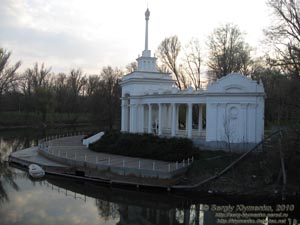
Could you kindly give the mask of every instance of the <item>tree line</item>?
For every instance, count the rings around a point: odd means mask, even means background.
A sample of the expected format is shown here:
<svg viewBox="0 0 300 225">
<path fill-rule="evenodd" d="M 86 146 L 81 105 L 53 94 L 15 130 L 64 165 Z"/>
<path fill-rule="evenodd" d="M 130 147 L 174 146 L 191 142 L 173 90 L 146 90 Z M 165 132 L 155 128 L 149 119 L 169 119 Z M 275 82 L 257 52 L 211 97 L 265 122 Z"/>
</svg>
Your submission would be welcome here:
<svg viewBox="0 0 300 225">
<path fill-rule="evenodd" d="M 299 121 L 300 105 L 300 12 L 299 10 L 300 4 L 299 0 L 270 0 L 266 2 L 272 11 L 273 23 L 264 30 L 265 38 L 261 48 L 265 49 L 264 56 L 260 57 L 255 57 L 250 53 L 255 49 L 245 41 L 243 33 L 237 25 L 233 24 L 227 24 L 217 27 L 209 36 L 206 43 L 207 51 L 207 57 L 202 57 L 201 47 L 198 40 L 193 39 L 185 46 L 182 45 L 177 35 L 165 38 L 158 47 L 157 55 L 160 62 L 160 70 L 166 72 L 170 72 L 176 80 L 176 84 L 179 89 L 184 89 L 191 85 L 196 89 L 201 88 L 204 79 L 209 83 L 226 75 L 233 72 L 239 72 L 258 81 L 262 81 L 264 85 L 266 95 L 265 120 L 267 124 L 292 124 Z"/>
<path fill-rule="evenodd" d="M 203 47 L 197 39 L 193 39 L 184 46 L 177 36 L 166 37 L 160 44 L 156 52 L 158 60 L 159 71 L 171 73 L 175 80 L 178 88 L 182 90 L 190 86 L 196 89 L 202 88 L 205 80 L 209 83 L 232 72 L 240 72 L 249 77 L 263 82 L 266 94 L 266 107 L 265 120 L 270 124 L 275 123 L 279 124 L 297 121 L 300 110 L 300 34 L 299 1 L 291 0 L 269 0 L 268 4 L 273 13 L 274 23 L 264 30 L 265 36 L 265 42 L 262 48 L 267 49 L 263 57 L 256 58 L 251 55 L 253 48 L 245 41 L 243 33 L 237 25 L 227 24 L 217 27 L 207 38 L 206 46 L 208 50 L 207 57 L 203 57 Z M 123 70 L 109 66 L 105 67 L 96 75 L 86 75 L 79 69 L 73 69 L 68 73 L 53 74 L 51 68 L 38 63 L 21 74 L 16 73 L 22 62 L 9 65 L 10 52 L 4 49 L 0 49 L 0 111 L 16 111 L 28 113 L 35 113 L 41 115 L 41 121 L 46 123 L 48 114 L 58 113 L 67 115 L 70 120 L 76 122 L 81 114 L 89 115 L 89 119 L 95 124 L 104 125 L 110 129 L 119 124 L 120 116 L 120 99 L 121 95 L 120 78 L 126 73 L 134 71 L 138 68 L 135 62 L 131 63 Z"/>
<path fill-rule="evenodd" d="M 16 71 L 22 63 L 18 62 L 12 66 L 8 64 L 8 60 L 11 53 L 3 49 L 0 49 L 0 60 L 1 64 L 0 71 L 0 108 L 1 112 L 6 112 L 10 111 L 39 115 L 40 121 L 36 121 L 46 125 L 48 115 L 55 113 L 65 115 L 67 122 L 73 124 L 77 123 L 80 116 L 85 115 L 88 117 L 88 121 L 98 126 L 104 126 L 112 129 L 119 117 L 120 111 L 120 99 L 121 95 L 120 80 L 122 73 L 118 68 L 112 68 L 111 66 L 103 67 L 101 71 L 98 75 L 86 75 L 79 69 L 71 69 L 69 73 L 61 73 L 55 74 L 51 72 L 51 68 L 37 63 L 31 68 L 26 69 L 23 73 L 17 75 Z"/>
</svg>

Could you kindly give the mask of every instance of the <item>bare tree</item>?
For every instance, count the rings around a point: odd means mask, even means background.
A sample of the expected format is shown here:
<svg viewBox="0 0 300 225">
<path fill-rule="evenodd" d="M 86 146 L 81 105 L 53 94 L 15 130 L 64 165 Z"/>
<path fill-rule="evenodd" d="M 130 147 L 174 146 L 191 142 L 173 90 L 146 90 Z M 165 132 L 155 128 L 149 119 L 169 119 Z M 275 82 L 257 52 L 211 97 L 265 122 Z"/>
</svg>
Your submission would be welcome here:
<svg viewBox="0 0 300 225">
<path fill-rule="evenodd" d="M 197 91 L 201 86 L 201 63 L 202 61 L 201 57 L 200 44 L 198 39 L 192 39 L 187 45 L 184 49 L 185 55 L 185 62 L 184 66 L 185 68 L 185 72 L 188 76 L 194 87 Z"/>
<path fill-rule="evenodd" d="M 137 62 L 132 62 L 126 66 L 126 71 L 127 73 L 131 73 L 135 71 L 137 71 Z"/>
<path fill-rule="evenodd" d="M 1 48 L 0 49 L 0 107 L 1 105 L 1 103 L 2 95 L 10 89 L 19 78 L 16 73 L 17 69 L 20 67 L 21 63 L 19 60 L 16 64 L 12 65 L 14 66 L 9 66 L 9 59 L 11 55 L 11 52 L 7 52 L 7 51 Z M 1 107 L 0 108 L 1 111 Z"/>
<path fill-rule="evenodd" d="M 113 68 L 109 66 L 103 68 L 101 74 L 102 79 L 103 83 L 103 102 L 105 106 L 106 110 L 102 110 L 106 112 L 104 116 L 108 122 L 108 126 L 110 130 L 114 128 L 113 127 L 115 120 L 117 116 L 116 115 L 120 113 L 119 110 L 121 102 L 120 101 L 121 94 L 120 83 L 120 78 L 122 74 L 120 70 L 116 68 L 117 69 L 111 69 Z"/>
<path fill-rule="evenodd" d="M 32 110 L 42 114 L 42 118 L 43 122 L 46 122 L 46 118 L 48 113 L 52 108 L 53 102 L 51 85 L 50 80 L 51 72 L 50 74 L 51 68 L 46 68 L 43 62 L 40 67 L 37 62 L 33 68 L 28 68 L 25 72 L 23 76 L 23 84 L 22 84 L 24 96 L 25 96 L 27 110 Z"/>
<path fill-rule="evenodd" d="M 56 112 L 63 113 L 67 111 L 66 109 L 68 105 L 68 96 L 67 79 L 67 75 L 64 73 L 60 73 L 55 76 L 53 81 L 52 82 L 54 94 L 55 110 Z"/>
<path fill-rule="evenodd" d="M 278 67 L 285 71 L 289 71 L 290 73 L 299 77 L 300 75 L 300 12 L 299 10 L 300 4 L 299 0 L 269 0 L 268 4 L 273 11 L 275 18 L 273 21 L 273 25 L 266 29 L 265 32 L 267 38 L 267 42 L 270 43 L 275 50 L 276 56 L 274 57 L 269 57 L 269 61 L 270 65 Z"/>
<path fill-rule="evenodd" d="M 186 79 L 184 76 L 183 71 L 179 69 L 178 61 L 178 57 L 179 53 L 181 50 L 181 44 L 177 36 L 172 36 L 164 39 L 161 43 L 158 48 L 158 57 L 161 61 L 173 74 L 174 75 L 176 80 L 176 84 L 180 90 L 187 87 Z"/>
<path fill-rule="evenodd" d="M 82 73 L 81 69 L 72 69 L 69 73 L 67 77 L 66 84 L 66 96 L 67 100 L 66 111 L 68 115 L 68 118 L 71 123 L 76 123 L 76 122 L 79 118 L 81 112 L 85 112 L 86 110 L 84 106 L 85 97 L 85 86 L 87 81 L 86 76 Z"/>
<path fill-rule="evenodd" d="M 216 78 L 220 78 L 232 72 L 241 72 L 245 74 L 247 73 L 249 65 L 251 64 L 250 51 L 251 50 L 248 44 L 244 41 L 242 33 L 236 25 L 228 24 L 217 28 L 213 32 L 209 37 L 208 45 L 209 49 L 209 59 L 207 64 L 212 71 L 212 73 Z"/>
<path fill-rule="evenodd" d="M 82 69 L 72 69 L 67 79 L 67 85 L 72 93 L 74 97 L 76 97 L 80 95 L 84 95 L 84 85 L 85 85 L 87 81 L 85 76 L 83 74 L 81 70 Z"/>
<path fill-rule="evenodd" d="M 87 96 L 91 96 L 98 90 L 100 85 L 99 86 L 100 82 L 100 76 L 98 75 L 91 75 L 90 77 L 89 75 L 87 81 L 86 86 Z"/>
</svg>

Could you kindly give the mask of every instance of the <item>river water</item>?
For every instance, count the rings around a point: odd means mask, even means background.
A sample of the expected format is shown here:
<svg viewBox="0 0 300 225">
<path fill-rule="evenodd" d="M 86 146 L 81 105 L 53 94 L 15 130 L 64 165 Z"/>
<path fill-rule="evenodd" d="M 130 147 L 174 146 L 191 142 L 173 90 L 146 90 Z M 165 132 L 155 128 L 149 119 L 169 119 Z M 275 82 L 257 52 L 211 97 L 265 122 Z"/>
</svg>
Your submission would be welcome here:
<svg viewBox="0 0 300 225">
<path fill-rule="evenodd" d="M 187 225 L 198 224 L 206 225 L 215 224 L 291 224 L 296 225 L 300 224 L 300 206 L 297 199 L 288 200 L 283 202 L 275 199 L 258 199 L 249 197 L 244 199 L 228 198 L 206 194 L 172 193 L 160 193 L 141 190 L 118 188 L 83 182 L 47 176 L 41 180 L 32 180 L 26 172 L 9 166 L 4 162 L 10 153 L 36 144 L 38 139 L 47 134 L 54 134 L 59 131 L 21 130 L 0 132 L 0 152 L 1 156 L 0 173 L 0 224 L 10 225 L 15 224 L 29 225 L 38 224 L 63 224 L 67 225 L 76 224 L 114 224 L 121 225 L 138 224 L 152 225 L 150 224 L 172 225 L 183 224 Z"/>
</svg>

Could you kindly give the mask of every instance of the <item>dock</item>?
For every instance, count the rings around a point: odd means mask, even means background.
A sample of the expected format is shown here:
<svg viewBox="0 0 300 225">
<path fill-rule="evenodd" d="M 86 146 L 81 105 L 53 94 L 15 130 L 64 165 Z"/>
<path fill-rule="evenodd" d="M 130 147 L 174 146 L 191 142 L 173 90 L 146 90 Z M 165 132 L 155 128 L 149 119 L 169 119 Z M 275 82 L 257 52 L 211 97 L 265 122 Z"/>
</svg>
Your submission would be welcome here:
<svg viewBox="0 0 300 225">
<path fill-rule="evenodd" d="M 39 145 L 12 153 L 9 158 L 10 163 L 19 165 L 25 169 L 31 164 L 38 164 L 45 170 L 46 174 L 69 177 L 75 179 L 104 183 L 111 185 L 115 184 L 139 187 L 162 188 L 170 189 L 171 186 L 175 185 L 179 182 L 181 175 L 185 173 L 187 169 L 192 162 L 192 159 L 187 159 L 180 162 L 170 162 L 148 159 L 139 158 L 96 152 L 90 150 L 81 143 L 85 135 L 59 135 L 45 138 L 39 141 Z"/>
</svg>

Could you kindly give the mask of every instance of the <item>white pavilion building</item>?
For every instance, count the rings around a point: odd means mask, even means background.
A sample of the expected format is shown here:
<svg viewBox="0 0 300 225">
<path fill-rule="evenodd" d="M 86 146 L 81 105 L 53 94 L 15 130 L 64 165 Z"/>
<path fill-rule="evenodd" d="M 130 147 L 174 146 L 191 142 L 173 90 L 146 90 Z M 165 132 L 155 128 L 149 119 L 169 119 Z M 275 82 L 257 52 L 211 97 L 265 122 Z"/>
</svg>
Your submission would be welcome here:
<svg viewBox="0 0 300 225">
<path fill-rule="evenodd" d="M 195 90 L 191 87 L 185 90 L 181 91 L 175 86 L 175 80 L 167 73 L 159 72 L 156 65 L 156 58 L 151 56 L 151 52 L 148 48 L 148 24 L 150 13 L 148 8 L 145 14 L 146 25 L 145 40 L 145 49 L 137 60 L 138 64 L 137 70 L 124 76 L 121 83 L 122 89 L 122 102 L 121 131 L 133 133 L 150 133 L 162 136 L 181 137 L 187 137 L 193 139 L 194 143 L 207 148 L 216 149 L 225 148 L 230 143 L 237 148 L 249 148 L 262 140 L 264 133 L 264 90 L 262 82 L 258 82 L 248 78 L 238 73 L 232 73 L 218 80 L 210 85 L 205 89 Z"/>
</svg>

